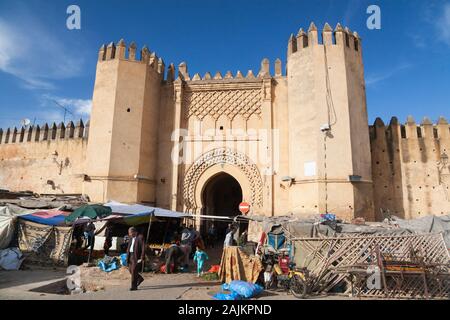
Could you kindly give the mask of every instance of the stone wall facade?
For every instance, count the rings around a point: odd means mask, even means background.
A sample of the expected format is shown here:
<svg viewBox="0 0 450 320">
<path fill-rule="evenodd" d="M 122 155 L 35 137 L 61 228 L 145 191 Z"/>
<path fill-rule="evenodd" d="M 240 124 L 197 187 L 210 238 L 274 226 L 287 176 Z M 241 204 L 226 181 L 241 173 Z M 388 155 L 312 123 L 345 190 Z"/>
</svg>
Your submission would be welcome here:
<svg viewBox="0 0 450 320">
<path fill-rule="evenodd" d="M 26 130 L 8 129 L 4 131 L 0 129 L 0 189 L 5 189 L 13 191 L 31 191 L 42 194 L 80 194 L 82 190 L 89 129 L 89 122 L 85 126 L 81 120 L 75 126 L 73 122 L 68 122 L 67 127 L 62 123 L 57 126 L 56 124 L 30 127 Z"/>
<path fill-rule="evenodd" d="M 417 218 L 429 214 L 442 215 L 450 213 L 450 163 L 448 159 L 450 147 L 450 139 L 449 124 L 444 118 L 440 118 L 437 124 L 433 124 L 429 119 L 425 118 L 420 125 L 416 124 L 413 118 L 409 117 L 405 124 L 400 124 L 397 118 L 393 118 L 387 127 L 380 118 L 370 128 L 374 190 L 375 214 L 377 220 L 382 220 L 388 213 L 407 219 Z"/>
<path fill-rule="evenodd" d="M 133 42 L 128 47 L 123 40 L 100 47 L 93 98 L 93 106 L 88 133 L 83 124 L 36 127 L 0 131 L 0 188 L 14 190 L 31 190 L 38 193 L 83 193 L 98 203 L 113 200 L 131 203 L 148 203 L 166 208 L 198 214 L 218 214 L 217 202 L 249 201 L 252 214 L 275 215 L 303 215 L 331 212 L 346 220 L 359 216 L 369 220 L 382 220 L 388 213 L 410 218 L 427 214 L 446 214 L 450 212 L 448 168 L 449 126 L 443 118 L 435 125 L 426 119 L 419 127 L 410 118 L 404 126 L 393 120 L 387 128 L 379 119 L 372 127 L 368 124 L 361 40 L 357 33 L 337 25 L 333 31 L 327 23 L 320 33 L 313 22 L 306 32 L 302 30 L 289 38 L 287 48 L 286 75 L 280 58 L 275 61 L 272 73 L 269 60 L 263 58 L 259 72 L 220 72 L 189 75 L 187 63 L 165 67 L 165 62 L 145 46 L 139 51 Z M 230 184 L 221 190 L 220 183 Z"/>
</svg>

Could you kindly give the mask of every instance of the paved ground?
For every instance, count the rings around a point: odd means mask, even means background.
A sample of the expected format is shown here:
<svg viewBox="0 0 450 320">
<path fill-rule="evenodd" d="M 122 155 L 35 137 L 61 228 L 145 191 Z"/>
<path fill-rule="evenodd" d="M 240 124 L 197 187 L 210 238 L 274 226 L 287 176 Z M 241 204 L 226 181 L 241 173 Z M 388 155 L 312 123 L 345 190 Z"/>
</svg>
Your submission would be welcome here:
<svg viewBox="0 0 450 320">
<path fill-rule="evenodd" d="M 164 274 L 144 273 L 145 280 L 141 285 L 138 291 L 129 291 L 130 283 L 130 276 L 126 267 L 107 274 L 95 267 L 81 269 L 81 281 L 88 290 L 85 294 L 68 295 L 66 287 L 67 280 L 66 269 L 43 269 L 35 268 L 31 270 L 11 271 L 0 271 L 0 300 L 13 299 L 45 299 L 68 300 L 74 299 L 91 300 L 106 300 L 123 299 L 146 300 L 211 300 L 213 295 L 220 291 L 220 283 L 207 281 L 197 278 L 194 273 Z M 220 263 L 222 248 L 208 249 L 209 259 L 205 265 L 207 271 L 211 265 Z M 294 300 L 293 296 L 283 292 L 266 292 L 257 298 L 263 300 L 281 299 Z M 322 297 L 321 299 L 349 299 L 345 297 Z"/>
<path fill-rule="evenodd" d="M 129 279 L 110 279 L 101 281 L 102 287 L 99 291 L 86 293 L 75 295 L 69 295 L 63 294 L 66 279 L 65 270 L 41 269 L 36 270 L 14 271 L 0 271 L 0 300 L 13 299 L 44 299 L 67 300 L 75 299 L 88 300 L 112 300 L 119 299 L 150 300 L 211 300 L 211 296 L 220 290 L 220 283 L 216 282 L 210 282 L 199 279 L 192 273 L 166 275 L 164 274 L 145 274 L 145 280 L 138 291 L 129 292 Z M 286 299 L 290 300 L 295 298 L 282 292 L 265 292 L 257 300 L 274 300 Z M 319 299 L 336 299 L 336 297 L 325 297 Z M 339 299 L 345 299 L 345 297 L 337 297 Z"/>
</svg>

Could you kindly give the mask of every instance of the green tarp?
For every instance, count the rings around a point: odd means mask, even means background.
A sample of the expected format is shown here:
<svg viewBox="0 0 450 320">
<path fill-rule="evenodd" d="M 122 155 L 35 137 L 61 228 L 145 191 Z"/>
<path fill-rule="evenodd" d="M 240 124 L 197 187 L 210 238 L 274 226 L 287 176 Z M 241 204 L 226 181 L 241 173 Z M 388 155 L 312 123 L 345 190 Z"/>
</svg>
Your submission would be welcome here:
<svg viewBox="0 0 450 320">
<path fill-rule="evenodd" d="M 87 205 L 79 208 L 75 210 L 75 211 L 65 218 L 65 222 L 67 223 L 71 223 L 75 221 L 79 218 L 85 217 L 90 219 L 103 218 L 109 216 L 112 212 L 111 208 L 105 206 L 99 205 Z"/>
</svg>

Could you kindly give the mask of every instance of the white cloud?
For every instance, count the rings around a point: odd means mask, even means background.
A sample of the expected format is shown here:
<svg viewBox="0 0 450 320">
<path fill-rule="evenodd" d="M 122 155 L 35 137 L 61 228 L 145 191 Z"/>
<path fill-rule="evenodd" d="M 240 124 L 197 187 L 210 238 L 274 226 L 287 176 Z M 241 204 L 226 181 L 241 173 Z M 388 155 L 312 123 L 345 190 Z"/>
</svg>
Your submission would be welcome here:
<svg viewBox="0 0 450 320">
<path fill-rule="evenodd" d="M 57 99 L 56 101 L 63 106 L 67 108 L 72 108 L 75 114 L 82 116 L 90 115 L 92 107 L 92 100 L 86 99 L 87 100 L 79 99 L 71 99 L 63 98 L 61 99 Z"/>
<path fill-rule="evenodd" d="M 386 80 L 390 78 L 403 71 L 412 67 L 412 65 L 408 64 L 402 64 L 398 66 L 393 68 L 388 71 L 381 73 L 369 75 L 366 78 L 366 85 L 368 86 L 372 86 L 378 83 Z"/>
<path fill-rule="evenodd" d="M 446 3 L 443 8 L 441 16 L 436 20 L 436 27 L 438 31 L 438 33 L 439 39 L 448 45 L 450 45 L 450 3 Z"/>
<path fill-rule="evenodd" d="M 58 108 L 58 104 L 61 109 L 65 108 L 75 117 L 87 117 L 90 115 L 92 107 L 92 100 L 88 99 L 66 98 L 49 95 L 43 95 L 42 106 L 50 108 Z"/>
<path fill-rule="evenodd" d="M 78 50 L 74 50 L 71 46 L 66 45 L 54 35 L 55 33 L 42 26 L 42 23 L 30 14 L 24 16 L 19 18 L 11 16 L 6 17 L 0 17 L 0 70 L 16 77 L 22 80 L 25 87 L 31 89 L 43 89 L 47 90 L 56 88 L 54 84 L 55 80 L 71 78 L 80 74 L 83 60 L 78 54 Z"/>
</svg>

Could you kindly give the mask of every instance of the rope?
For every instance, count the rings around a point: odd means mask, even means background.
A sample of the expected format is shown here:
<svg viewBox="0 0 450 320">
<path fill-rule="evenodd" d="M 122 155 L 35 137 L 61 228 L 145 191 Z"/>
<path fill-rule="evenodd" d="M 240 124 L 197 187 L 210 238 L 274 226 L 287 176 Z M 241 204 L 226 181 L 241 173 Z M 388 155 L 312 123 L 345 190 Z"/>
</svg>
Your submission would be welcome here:
<svg viewBox="0 0 450 320">
<path fill-rule="evenodd" d="M 331 131 L 332 126 L 337 123 L 337 119 L 336 112 L 334 106 L 332 94 L 331 89 L 329 73 L 328 69 L 327 50 L 324 44 L 324 60 L 326 80 L 326 88 L 327 96 L 326 94 L 327 106 L 327 115 L 328 125 Z M 327 178 L 328 180 L 327 165 L 327 137 L 329 132 L 325 130 L 324 135 L 324 166 L 325 200 L 325 213 L 328 213 L 328 185 Z M 334 118 L 332 123 L 331 114 L 332 112 Z"/>
</svg>

